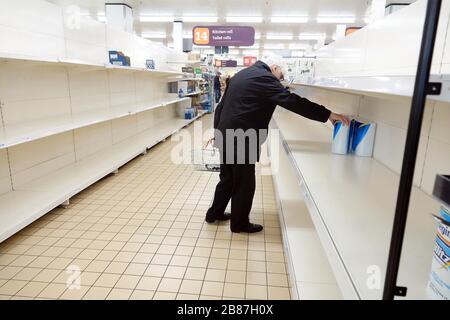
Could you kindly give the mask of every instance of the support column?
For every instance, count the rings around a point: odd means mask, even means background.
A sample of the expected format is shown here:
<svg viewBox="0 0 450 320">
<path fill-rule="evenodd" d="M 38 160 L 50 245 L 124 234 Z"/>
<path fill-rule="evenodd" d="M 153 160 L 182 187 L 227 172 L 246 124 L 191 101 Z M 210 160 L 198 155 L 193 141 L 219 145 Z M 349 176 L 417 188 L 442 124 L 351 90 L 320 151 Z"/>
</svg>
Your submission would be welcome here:
<svg viewBox="0 0 450 320">
<path fill-rule="evenodd" d="M 181 21 L 174 21 L 173 25 L 173 29 L 172 38 L 173 36 L 174 49 L 179 52 L 182 52 L 183 50 L 183 22 Z"/>
<path fill-rule="evenodd" d="M 113 3 L 109 3 L 105 5 L 106 18 L 108 26 L 128 32 L 133 33 L 133 21 L 132 8 L 125 4 Z"/>
</svg>

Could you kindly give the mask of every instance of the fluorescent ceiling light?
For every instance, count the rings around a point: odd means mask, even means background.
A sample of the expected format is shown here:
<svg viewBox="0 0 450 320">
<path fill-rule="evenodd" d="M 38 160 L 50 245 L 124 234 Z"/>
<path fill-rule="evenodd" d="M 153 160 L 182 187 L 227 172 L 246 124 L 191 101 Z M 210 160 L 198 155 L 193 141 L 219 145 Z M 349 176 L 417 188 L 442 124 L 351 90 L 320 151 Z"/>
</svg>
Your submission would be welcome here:
<svg viewBox="0 0 450 320">
<path fill-rule="evenodd" d="M 308 17 L 301 17 L 287 16 L 283 17 L 279 16 L 281 17 L 272 17 L 271 20 L 272 23 L 307 23 L 308 21 Z"/>
<path fill-rule="evenodd" d="M 226 18 L 226 22 L 239 23 L 260 23 L 264 20 L 263 19 L 262 17 L 250 16 L 252 17 L 236 16 L 227 16 Z"/>
<path fill-rule="evenodd" d="M 233 50 L 229 50 L 229 54 L 232 55 L 238 55 L 239 54 L 239 50 L 235 49 Z"/>
<path fill-rule="evenodd" d="M 164 39 L 168 36 L 164 33 L 156 33 L 146 32 L 142 32 L 141 35 L 143 38 L 154 39 Z"/>
<path fill-rule="evenodd" d="M 291 34 L 272 34 L 268 33 L 266 36 L 266 39 L 271 40 L 291 40 L 293 39 L 293 35 Z"/>
<path fill-rule="evenodd" d="M 356 19 L 354 18 L 356 17 L 342 17 L 324 16 L 321 16 L 317 17 L 317 22 L 320 23 L 354 23 Z"/>
<path fill-rule="evenodd" d="M 255 33 L 255 40 L 257 40 L 261 39 L 261 34 L 259 33 Z"/>
<path fill-rule="evenodd" d="M 325 34 L 319 34 L 305 33 L 301 33 L 299 36 L 299 40 L 319 40 L 327 38 Z"/>
<path fill-rule="evenodd" d="M 218 21 L 218 17 L 212 17 L 214 16 L 209 17 L 205 16 L 204 17 L 200 17 L 196 16 L 198 17 L 182 17 L 182 21 L 185 22 L 216 22 Z"/>
<path fill-rule="evenodd" d="M 174 17 L 172 16 L 139 16 L 140 22 L 172 22 L 174 21 Z"/>
</svg>

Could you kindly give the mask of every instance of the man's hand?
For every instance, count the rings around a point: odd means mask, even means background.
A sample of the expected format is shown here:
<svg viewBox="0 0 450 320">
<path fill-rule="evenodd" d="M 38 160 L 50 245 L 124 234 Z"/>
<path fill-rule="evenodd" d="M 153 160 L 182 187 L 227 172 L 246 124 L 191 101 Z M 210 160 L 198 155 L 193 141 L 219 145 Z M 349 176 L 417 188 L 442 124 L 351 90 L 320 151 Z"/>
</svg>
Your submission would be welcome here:
<svg viewBox="0 0 450 320">
<path fill-rule="evenodd" d="M 337 121 L 341 121 L 344 125 L 349 126 L 350 124 L 350 120 L 347 116 L 331 112 L 329 119 L 333 124 Z"/>
<path fill-rule="evenodd" d="M 213 137 L 209 139 L 204 147 L 204 149 L 208 149 L 206 148 L 210 145 L 213 146 L 213 143 L 215 139 L 214 137 Z"/>
</svg>

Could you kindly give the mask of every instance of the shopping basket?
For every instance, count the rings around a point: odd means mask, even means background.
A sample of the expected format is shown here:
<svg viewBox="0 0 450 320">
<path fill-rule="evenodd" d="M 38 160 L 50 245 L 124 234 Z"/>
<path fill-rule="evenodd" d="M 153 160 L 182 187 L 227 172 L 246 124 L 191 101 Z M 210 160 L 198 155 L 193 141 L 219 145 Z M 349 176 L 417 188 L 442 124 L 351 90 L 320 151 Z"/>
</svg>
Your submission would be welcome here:
<svg viewBox="0 0 450 320">
<path fill-rule="evenodd" d="M 196 149 L 192 150 L 192 161 L 195 170 L 204 171 L 211 171 L 216 172 L 220 171 L 220 154 L 218 149 L 213 147 L 210 139 L 204 148 L 200 149 Z M 208 147 L 211 143 L 211 145 L 208 149 Z"/>
</svg>

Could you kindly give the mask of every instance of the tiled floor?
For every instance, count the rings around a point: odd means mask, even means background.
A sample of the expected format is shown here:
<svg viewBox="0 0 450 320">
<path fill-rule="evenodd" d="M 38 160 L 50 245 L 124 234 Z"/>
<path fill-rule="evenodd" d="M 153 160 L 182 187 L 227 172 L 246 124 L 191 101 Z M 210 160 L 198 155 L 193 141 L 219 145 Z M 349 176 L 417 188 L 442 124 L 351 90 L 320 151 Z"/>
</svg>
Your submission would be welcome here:
<svg viewBox="0 0 450 320">
<path fill-rule="evenodd" d="M 257 174 L 257 186 L 251 220 L 265 226 L 264 232 L 256 234 L 232 234 L 229 229 L 229 222 L 213 225 L 204 223 L 204 215 L 210 204 L 218 177 L 217 173 L 194 171 L 192 165 L 174 165 L 169 158 L 173 142 L 169 140 L 151 149 L 148 154 L 137 158 L 120 169 L 118 174 L 109 176 L 72 198 L 69 208 L 57 208 L 0 245 L 0 299 L 290 299 L 287 271 L 271 177 Z M 206 125 L 210 124 L 212 116 L 205 116 L 202 121 Z"/>
</svg>

